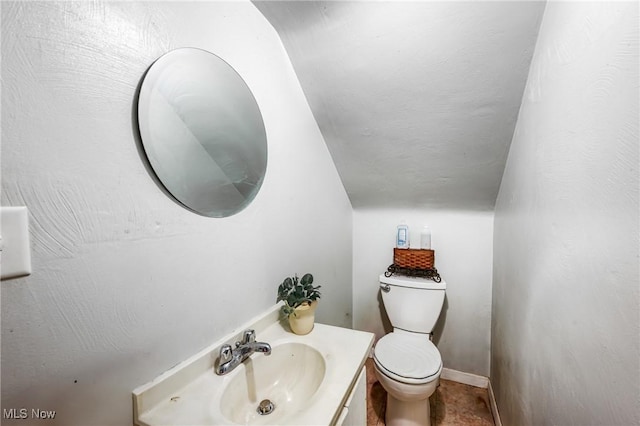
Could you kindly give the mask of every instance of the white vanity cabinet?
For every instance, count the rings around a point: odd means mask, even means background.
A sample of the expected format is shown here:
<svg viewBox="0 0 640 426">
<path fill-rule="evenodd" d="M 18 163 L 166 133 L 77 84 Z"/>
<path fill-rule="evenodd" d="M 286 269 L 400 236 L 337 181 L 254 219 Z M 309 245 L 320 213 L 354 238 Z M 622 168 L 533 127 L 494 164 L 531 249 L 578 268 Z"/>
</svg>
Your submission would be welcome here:
<svg viewBox="0 0 640 426">
<path fill-rule="evenodd" d="M 367 389 L 366 368 L 363 367 L 356 382 L 353 387 L 339 418 L 336 423 L 336 426 L 367 426 Z"/>
</svg>

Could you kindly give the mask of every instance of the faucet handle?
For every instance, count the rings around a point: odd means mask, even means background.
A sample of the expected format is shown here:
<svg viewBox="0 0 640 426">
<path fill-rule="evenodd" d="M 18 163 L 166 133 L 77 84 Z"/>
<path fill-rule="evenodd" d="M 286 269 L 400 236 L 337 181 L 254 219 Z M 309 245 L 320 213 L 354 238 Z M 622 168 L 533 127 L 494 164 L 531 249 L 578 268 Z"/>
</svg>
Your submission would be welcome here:
<svg viewBox="0 0 640 426">
<path fill-rule="evenodd" d="M 220 364 L 227 362 L 232 359 L 232 349 L 231 345 L 227 344 L 225 344 L 220 347 Z"/>
<path fill-rule="evenodd" d="M 243 345 L 250 343 L 255 342 L 255 330 L 251 329 L 247 330 L 244 330 L 242 340 L 240 343 Z"/>
</svg>

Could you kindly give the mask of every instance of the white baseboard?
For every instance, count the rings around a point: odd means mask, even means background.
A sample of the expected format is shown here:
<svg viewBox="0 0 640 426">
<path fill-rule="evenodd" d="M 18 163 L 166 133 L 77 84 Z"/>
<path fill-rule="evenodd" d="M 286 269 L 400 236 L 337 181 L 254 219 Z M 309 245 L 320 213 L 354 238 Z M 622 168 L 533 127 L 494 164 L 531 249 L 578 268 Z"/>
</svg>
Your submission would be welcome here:
<svg viewBox="0 0 640 426">
<path fill-rule="evenodd" d="M 494 422 L 495 426 L 502 426 L 502 425 L 498 410 L 495 397 L 492 386 L 490 381 L 488 381 L 488 391 L 491 411 L 494 419 Z"/>
<path fill-rule="evenodd" d="M 493 387 L 491 386 L 491 382 L 489 379 L 489 388 L 488 386 L 487 390 L 489 393 L 489 402 L 491 405 L 491 414 L 493 414 L 493 423 L 497 426 L 502 426 L 502 422 L 500 419 L 500 414 L 498 411 L 498 406 L 496 403 L 496 397 L 493 393 Z"/>
<path fill-rule="evenodd" d="M 487 389 L 489 398 L 490 408 L 494 421 L 495 426 L 502 426 L 492 386 L 488 377 L 463 372 L 446 368 L 442 368 L 441 378 L 476 387 Z"/>
<path fill-rule="evenodd" d="M 449 380 L 477 387 L 484 388 L 488 388 L 489 379 L 486 377 L 447 368 L 442 368 L 441 379 Z"/>
</svg>

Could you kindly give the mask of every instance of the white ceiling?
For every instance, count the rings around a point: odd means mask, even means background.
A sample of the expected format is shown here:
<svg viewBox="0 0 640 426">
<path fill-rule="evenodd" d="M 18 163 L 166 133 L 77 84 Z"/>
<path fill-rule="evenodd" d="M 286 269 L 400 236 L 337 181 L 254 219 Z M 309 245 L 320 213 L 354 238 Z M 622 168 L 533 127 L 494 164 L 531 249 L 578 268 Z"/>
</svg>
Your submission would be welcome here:
<svg viewBox="0 0 640 426">
<path fill-rule="evenodd" d="M 279 33 L 354 208 L 399 207 L 418 207 L 493 210 L 525 85 L 544 6 L 544 2 L 444 1 L 436 2 L 257 1 L 253 2 Z"/>
</svg>

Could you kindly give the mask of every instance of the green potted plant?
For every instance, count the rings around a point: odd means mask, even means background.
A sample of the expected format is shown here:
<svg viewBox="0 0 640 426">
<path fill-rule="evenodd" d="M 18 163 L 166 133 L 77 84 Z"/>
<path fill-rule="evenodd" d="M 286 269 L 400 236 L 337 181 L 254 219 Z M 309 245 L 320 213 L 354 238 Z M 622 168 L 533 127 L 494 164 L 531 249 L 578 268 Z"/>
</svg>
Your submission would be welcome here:
<svg viewBox="0 0 640 426">
<path fill-rule="evenodd" d="M 313 329 L 315 317 L 315 312 L 320 294 L 318 289 L 322 286 L 313 286 L 313 276 L 307 272 L 300 280 L 295 274 L 294 277 L 288 277 L 278 286 L 278 293 L 277 302 L 284 301 L 281 311 L 283 317 L 288 318 L 291 329 L 294 333 L 302 335 L 307 334 Z"/>
</svg>

